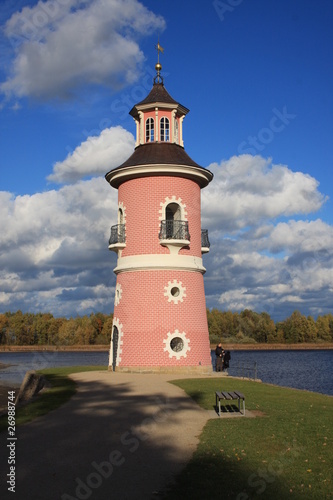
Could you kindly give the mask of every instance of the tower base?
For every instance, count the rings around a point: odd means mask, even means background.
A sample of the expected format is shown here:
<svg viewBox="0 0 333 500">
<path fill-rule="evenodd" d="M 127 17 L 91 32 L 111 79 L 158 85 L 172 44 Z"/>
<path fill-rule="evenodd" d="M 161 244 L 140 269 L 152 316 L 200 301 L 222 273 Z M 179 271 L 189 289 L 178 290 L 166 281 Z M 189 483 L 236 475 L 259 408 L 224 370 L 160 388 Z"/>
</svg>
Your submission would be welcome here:
<svg viewBox="0 0 333 500">
<path fill-rule="evenodd" d="M 204 366 L 199 365 L 197 366 L 149 366 L 139 366 L 121 367 L 117 366 L 115 369 L 116 372 L 131 373 L 168 373 L 172 374 L 176 373 L 183 374 L 210 374 L 214 371 L 212 365 Z M 113 371 L 112 365 L 108 367 L 108 371 Z"/>
</svg>

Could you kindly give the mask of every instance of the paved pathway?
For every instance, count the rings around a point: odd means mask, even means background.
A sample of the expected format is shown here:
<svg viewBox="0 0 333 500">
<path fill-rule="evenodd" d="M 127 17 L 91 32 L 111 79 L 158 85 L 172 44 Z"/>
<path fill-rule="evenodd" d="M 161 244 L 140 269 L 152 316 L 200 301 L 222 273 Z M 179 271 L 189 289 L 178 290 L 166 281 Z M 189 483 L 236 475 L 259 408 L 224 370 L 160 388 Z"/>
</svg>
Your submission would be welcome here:
<svg viewBox="0 0 333 500">
<path fill-rule="evenodd" d="M 71 375 L 78 383 L 77 393 L 69 402 L 56 410 L 17 429 L 16 456 L 16 494 L 8 493 L 3 472 L 8 471 L 6 444 L 7 437 L 3 432 L 0 436 L 0 494 L 2 499 L 30 500 L 147 500 L 158 497 L 158 493 L 164 489 L 182 469 L 191 457 L 198 443 L 198 438 L 207 420 L 216 417 L 216 413 L 203 410 L 187 396 L 185 392 L 167 381 L 182 377 L 163 374 L 129 374 L 100 371 Z"/>
</svg>

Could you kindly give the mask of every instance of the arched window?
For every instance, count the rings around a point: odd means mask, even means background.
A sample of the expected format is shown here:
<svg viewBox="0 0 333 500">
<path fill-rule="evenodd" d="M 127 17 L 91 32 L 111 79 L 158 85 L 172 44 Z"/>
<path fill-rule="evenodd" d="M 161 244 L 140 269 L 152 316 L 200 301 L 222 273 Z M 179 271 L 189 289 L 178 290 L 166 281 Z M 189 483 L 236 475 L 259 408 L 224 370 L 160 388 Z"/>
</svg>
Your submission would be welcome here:
<svg viewBox="0 0 333 500">
<path fill-rule="evenodd" d="M 178 232 L 180 227 L 178 221 L 181 221 L 181 207 L 176 203 L 171 203 L 166 206 L 165 212 L 166 220 L 166 235 L 167 239 L 174 238 Z"/>
<path fill-rule="evenodd" d="M 172 196 L 171 198 L 167 197 L 165 203 L 161 203 L 160 218 L 161 223 L 159 237 L 162 245 L 168 246 L 165 242 L 165 240 L 186 240 L 186 242 L 177 242 L 177 246 L 186 246 L 189 244 L 190 238 L 188 223 L 186 219 L 187 213 L 185 209 L 186 206 L 179 197 L 177 200 L 176 196 Z"/>
<path fill-rule="evenodd" d="M 153 142 L 154 140 L 154 119 L 152 118 L 148 118 L 146 121 L 146 142 Z"/>
<path fill-rule="evenodd" d="M 162 117 L 160 121 L 160 140 L 163 141 L 167 142 L 170 140 L 169 125 L 169 119 L 165 117 Z"/>
<path fill-rule="evenodd" d="M 118 224 L 122 225 L 123 223 L 124 225 L 124 216 L 122 208 L 118 208 Z"/>
<path fill-rule="evenodd" d="M 181 220 L 181 208 L 179 204 L 177 203 L 169 203 L 166 207 L 165 212 L 166 210 L 166 220 Z"/>
<path fill-rule="evenodd" d="M 122 208 L 120 206 L 118 209 L 118 225 L 116 226 L 117 228 L 117 242 L 120 243 L 125 243 L 126 239 L 125 238 L 125 226 L 124 213 Z"/>
</svg>

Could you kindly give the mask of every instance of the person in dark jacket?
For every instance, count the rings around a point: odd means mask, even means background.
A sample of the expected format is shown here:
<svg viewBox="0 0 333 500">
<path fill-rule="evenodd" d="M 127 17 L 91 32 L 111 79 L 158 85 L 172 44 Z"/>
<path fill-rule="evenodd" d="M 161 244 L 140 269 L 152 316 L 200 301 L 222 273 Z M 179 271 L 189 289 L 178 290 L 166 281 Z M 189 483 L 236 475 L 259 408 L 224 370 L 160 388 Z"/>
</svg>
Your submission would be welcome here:
<svg viewBox="0 0 333 500">
<path fill-rule="evenodd" d="M 231 358 L 230 351 L 226 351 L 223 357 L 223 362 L 222 371 L 228 368 L 229 368 L 229 363 Z"/>
<path fill-rule="evenodd" d="M 223 350 L 221 342 L 219 342 L 215 350 L 216 360 L 216 371 L 218 372 L 222 371 L 223 362 L 223 358 L 224 350 Z"/>
</svg>

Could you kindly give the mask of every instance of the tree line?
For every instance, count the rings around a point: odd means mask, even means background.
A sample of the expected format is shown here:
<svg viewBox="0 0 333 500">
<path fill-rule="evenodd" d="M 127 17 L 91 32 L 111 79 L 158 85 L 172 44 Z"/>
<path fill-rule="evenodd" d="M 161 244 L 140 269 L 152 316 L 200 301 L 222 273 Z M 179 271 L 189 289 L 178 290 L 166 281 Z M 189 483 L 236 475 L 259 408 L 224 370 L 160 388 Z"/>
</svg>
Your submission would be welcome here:
<svg viewBox="0 0 333 500">
<path fill-rule="evenodd" d="M 100 313 L 93 313 L 88 316 L 79 317 L 67 319 L 65 318 L 54 318 L 51 313 L 24 313 L 18 311 L 14 313 L 8 312 L 0 315 L 0 344 L 5 345 L 60 345 L 64 346 L 81 345 L 106 345 L 110 343 L 112 329 L 113 315 L 107 315 Z"/>
<path fill-rule="evenodd" d="M 316 320 L 311 316 L 304 316 L 298 311 L 294 311 L 290 317 L 283 321 L 275 323 L 267 312 L 258 313 L 247 309 L 241 312 L 221 311 L 215 308 L 211 310 L 207 309 L 207 316 L 210 341 L 213 345 L 219 341 L 226 341 L 236 343 L 313 343 L 333 342 L 333 314 L 318 316 Z M 49 346 L 100 345 L 109 345 L 112 332 L 113 314 L 92 313 L 88 316 L 72 318 L 56 318 L 50 313 L 24 313 L 19 311 L 0 314 L 0 345 L 38 345 Z"/>
<path fill-rule="evenodd" d="M 318 316 L 316 320 L 311 316 L 305 316 L 296 310 L 286 320 L 274 323 L 269 314 L 265 312 L 259 313 L 246 309 L 241 312 L 221 311 L 217 309 L 207 310 L 208 325 L 211 344 L 212 343 L 225 340 L 236 343 L 300 343 L 333 342 L 333 317 L 332 313 L 321 316 Z"/>
</svg>

